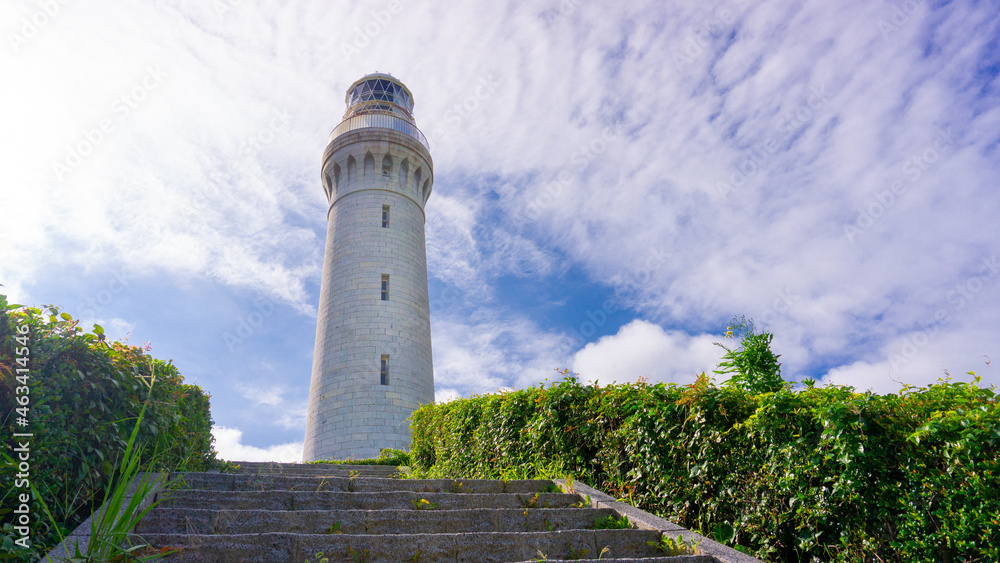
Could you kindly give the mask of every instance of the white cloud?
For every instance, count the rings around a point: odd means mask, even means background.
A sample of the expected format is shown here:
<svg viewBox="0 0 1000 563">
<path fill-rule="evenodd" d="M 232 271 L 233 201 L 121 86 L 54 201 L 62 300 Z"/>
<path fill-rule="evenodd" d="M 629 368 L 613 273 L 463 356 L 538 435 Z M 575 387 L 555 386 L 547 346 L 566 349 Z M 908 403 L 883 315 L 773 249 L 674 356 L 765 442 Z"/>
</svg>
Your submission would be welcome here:
<svg viewBox="0 0 1000 563">
<path fill-rule="evenodd" d="M 618 333 L 600 338 L 597 342 L 588 344 L 574 355 L 572 371 L 579 373 L 582 380 L 607 384 L 635 382 L 641 377 L 653 382 L 691 383 L 703 371 L 709 374 L 717 365 L 724 351 L 713 343 L 722 340 L 719 336 L 705 334 L 692 336 L 680 331 L 666 331 L 659 326 L 643 320 L 636 320 L 619 328 Z"/>
<path fill-rule="evenodd" d="M 300 429 L 304 432 L 306 426 L 307 408 L 308 401 L 306 397 L 298 402 L 298 407 L 291 407 L 285 406 L 280 409 L 281 414 L 276 419 L 276 424 L 286 430 L 295 429 Z"/>
<path fill-rule="evenodd" d="M 997 382 L 998 376 L 992 364 L 997 352 L 997 342 L 982 338 L 966 338 L 960 330 L 942 331 L 937 327 L 931 326 L 925 330 L 913 331 L 890 341 L 870 359 L 860 360 L 832 369 L 821 378 L 822 383 L 851 386 L 861 391 L 869 390 L 882 394 L 898 392 L 904 384 L 924 386 L 934 383 L 940 379 L 950 378 L 957 381 L 972 381 L 976 375 L 983 377 L 987 385 Z"/>
<path fill-rule="evenodd" d="M 482 298 L 488 295 L 489 288 L 478 270 L 480 255 L 473 232 L 475 225 L 477 210 L 473 201 L 433 194 L 434 202 L 428 207 L 426 226 L 426 237 L 428 268 L 433 272 L 433 276 L 452 286 L 462 288 L 462 293 L 468 294 Z"/>
<path fill-rule="evenodd" d="M 162 272 L 187 277 L 207 276 L 233 286 L 260 290 L 310 313 L 315 307 L 304 291 L 304 280 L 317 275 L 321 242 L 312 231 L 286 223 L 288 217 L 310 208 L 322 222 L 320 189 L 303 203 L 290 176 L 271 166 L 284 147 L 297 141 L 291 117 L 276 122 L 273 112 L 294 105 L 283 99 L 238 101 L 227 81 L 208 77 L 232 76 L 231 49 L 200 49 L 208 38 L 189 25 L 178 26 L 179 35 L 148 43 L 136 34 L 149 26 L 133 22 L 188 20 L 189 15 L 133 7 L 116 7 L 114 19 L 94 21 L 102 10 L 65 8 L 50 24 L 61 32 L 41 34 L 15 56 L 0 55 L 18 71 L 47 67 L 61 84 L 56 89 L 33 79 L 38 88 L 5 93 L 9 102 L 26 109 L 31 124 L 3 148 L 24 164 L 12 172 L 11 185 L 35 185 L 37 189 L 15 189 L 4 201 L 28 212 L 3 223 L 15 232 L 18 244 L 0 248 L 0 264 L 19 265 L 13 270 L 0 266 L 0 277 L 14 280 L 29 279 L 45 262 L 74 263 L 89 269 L 125 268 L 142 273 Z M 239 141 L 258 136 L 269 141 L 258 152 L 243 151 Z M 49 55 L 78 41 L 79 62 Z M 63 235 L 83 242 L 84 251 L 58 242 Z M 44 105 L 51 107 L 49 112 L 35 111 Z M 74 91 L 69 99 L 59 92 Z M 66 166 L 57 174 L 53 165 Z M 27 3 L 29 13 L 38 8 Z"/>
<path fill-rule="evenodd" d="M 553 253 L 539 246 L 537 242 L 526 238 L 505 228 L 488 228 L 489 234 L 486 242 L 490 256 L 490 262 L 483 267 L 486 274 L 499 275 L 510 275 L 520 277 L 543 277 L 551 273 L 557 260 Z"/>
<path fill-rule="evenodd" d="M 734 315 L 748 314 L 772 331 L 788 377 L 804 372 L 857 382 L 881 376 L 900 341 L 943 308 L 948 316 L 901 377 L 920 380 L 995 351 L 1000 285 L 990 276 L 966 307 L 951 298 L 998 249 L 1000 111 L 994 71 L 997 19 L 990 5 L 921 3 L 900 22 L 891 3 L 733 2 L 670 3 L 648 0 L 607 6 L 577 2 L 562 16 L 553 1 L 410 3 L 350 58 L 342 52 L 386 1 L 243 3 L 221 14 L 211 5 L 114 4 L 99 1 L 67 5 L 21 49 L 0 49 L 0 62 L 12 87 L 0 92 L 9 113 L 0 149 L 7 157 L 0 224 L 0 282 L 15 302 L 73 295 L 75 279 L 52 280 L 53 265 L 98 277 L 120 269 L 133 273 L 129 293 L 153 296 L 150 279 L 190 285 L 193 295 L 219 295 L 205 287 L 263 295 L 308 317 L 315 314 L 326 223 L 317 162 L 327 135 L 342 117 L 344 88 L 373 69 L 394 72 L 415 92 L 417 124 L 431 137 L 436 186 L 427 208 L 428 274 L 461 295 L 431 298 L 469 314 L 433 317 L 435 369 L 440 389 L 465 394 L 533 384 L 572 362 L 613 374 L 655 371 L 663 350 L 674 352 L 676 370 L 658 377 L 688 377 L 706 367 L 705 339 Z M 549 282 L 569 266 L 586 273 L 582 292 L 603 284 L 651 324 L 688 327 L 689 335 L 636 323 L 574 355 L 559 326 L 529 321 L 516 299 L 498 303 L 496 278 L 512 275 Z M 104 119 L 114 125 L 71 171 L 57 179 L 51 166 L 91 138 Z M 244 401 L 222 375 L 202 374 L 216 404 Z M 165 75 L 124 113 L 114 110 L 158 65 Z M 24 0 L 0 6 L 4 21 L 19 22 L 41 8 Z M 277 339 L 260 347 L 280 360 L 285 350 Z M 86 316 L 110 318 L 124 299 Z M 862 221 L 861 233 L 848 237 L 844 228 Z M 288 428 L 301 423 L 291 415 L 278 422 Z"/>
<path fill-rule="evenodd" d="M 971 68 L 988 53 L 983 38 L 997 35 L 982 28 L 982 35 L 945 34 L 929 52 L 923 28 L 956 31 L 963 20 L 979 30 L 988 18 L 981 9 L 917 9 L 899 31 L 886 40 L 873 23 L 890 16 L 885 5 L 860 5 L 850 14 L 818 1 L 793 8 L 772 1 L 734 12 L 729 25 L 712 21 L 718 32 L 701 37 L 695 32 L 719 10 L 709 6 L 647 25 L 664 25 L 658 34 L 643 33 L 644 23 L 633 24 L 619 53 L 576 82 L 578 94 L 592 90 L 610 98 L 629 100 L 619 107 L 625 134 L 590 159 L 555 158 L 537 173 L 541 180 L 508 203 L 513 216 L 541 201 L 544 219 L 527 226 L 537 240 L 547 238 L 595 277 L 631 297 L 635 309 L 658 323 L 699 327 L 718 326 L 736 314 L 767 318 L 790 374 L 872 353 L 913 326 L 944 301 L 950 286 L 964 281 L 964 271 L 997 250 L 999 200 L 992 191 L 1000 176 L 994 157 L 997 132 L 982 137 L 984 123 L 996 124 L 995 90 Z M 594 118 L 565 145 L 572 151 L 597 136 L 602 121 Z M 852 243 L 844 229 L 871 207 L 878 216 Z M 702 45 L 679 65 L 649 63 L 652 53 L 666 59 L 683 53 L 689 36 Z M 987 321 L 974 327 L 941 326 L 942 332 L 977 330 L 986 338 L 1000 338 L 1000 329 Z M 549 116 L 536 112 L 526 136 L 559 117 L 559 110 L 546 106 Z M 648 268 L 651 250 L 667 257 L 658 268 Z M 800 297 L 792 303 L 774 303 L 787 291 Z M 548 189 L 565 170 L 571 180 Z M 734 185 L 723 199 L 717 183 Z M 597 37 L 586 48 L 607 49 Z M 885 193 L 900 182 L 900 194 Z M 854 26 L 859 17 L 873 25 Z M 552 155 L 552 145 L 536 149 Z M 955 137 L 941 138 L 950 126 Z M 543 80 L 530 73 L 524 81 Z"/>
<path fill-rule="evenodd" d="M 243 432 L 235 428 L 213 426 L 212 433 L 215 438 L 215 448 L 218 453 L 218 458 L 231 461 L 258 461 L 297 462 L 302 460 L 304 442 L 294 442 L 274 445 L 264 448 L 247 445 L 241 443 Z"/>
<path fill-rule="evenodd" d="M 92 324 L 97 324 L 102 326 L 108 339 L 113 340 L 123 340 L 130 338 L 131 334 L 135 327 L 135 323 L 130 322 L 119 318 L 114 318 L 109 321 L 103 323 L 97 320 Z"/>
<path fill-rule="evenodd" d="M 282 404 L 285 391 L 282 387 L 258 387 L 240 383 L 236 385 L 238 393 L 243 397 L 251 401 L 257 406 L 264 405 L 274 407 Z"/>
<path fill-rule="evenodd" d="M 901 380 L 899 374 L 894 375 L 890 362 L 886 360 L 874 363 L 859 361 L 833 369 L 820 380 L 824 384 L 841 385 L 853 387 L 860 391 L 869 390 L 881 394 L 898 392 L 904 383 L 916 384 L 920 383 L 911 379 Z M 921 363 L 920 368 L 927 373 L 935 373 L 944 376 L 932 363 Z"/>
<path fill-rule="evenodd" d="M 464 396 L 479 393 L 490 393 L 509 387 L 522 388 L 553 377 L 556 368 L 568 365 L 571 342 L 568 336 L 552 332 L 546 332 L 528 319 L 512 314 L 503 314 L 480 308 L 467 318 L 447 317 L 432 318 L 432 331 L 434 351 L 435 385 L 444 395 L 445 399 L 450 398 L 452 390 Z"/>
<path fill-rule="evenodd" d="M 297 429 L 304 431 L 306 419 L 308 401 L 307 397 L 301 395 L 303 388 L 291 390 L 282 385 L 277 386 L 255 385 L 238 382 L 235 385 L 236 392 L 242 397 L 257 407 L 262 407 L 258 411 L 268 413 L 264 420 L 272 420 L 274 425 L 286 430 Z M 265 362 L 260 366 L 267 377 L 275 377 L 277 372 L 274 366 Z M 292 393 L 290 397 L 285 396 Z"/>
<path fill-rule="evenodd" d="M 457 390 L 449 388 L 442 389 L 435 389 L 435 403 L 445 403 L 456 399 L 461 398 L 461 394 Z"/>
</svg>

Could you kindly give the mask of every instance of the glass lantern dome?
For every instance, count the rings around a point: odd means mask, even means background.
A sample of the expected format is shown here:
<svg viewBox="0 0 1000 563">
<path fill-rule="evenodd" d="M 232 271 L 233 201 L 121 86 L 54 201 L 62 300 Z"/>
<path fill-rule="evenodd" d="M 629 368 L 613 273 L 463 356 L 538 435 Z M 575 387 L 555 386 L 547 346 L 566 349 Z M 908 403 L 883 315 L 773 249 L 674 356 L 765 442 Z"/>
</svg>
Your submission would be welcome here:
<svg viewBox="0 0 1000 563">
<path fill-rule="evenodd" d="M 348 108 L 344 118 L 366 113 L 388 113 L 398 115 L 412 122 L 413 97 L 409 90 L 400 82 L 392 76 L 381 73 L 373 73 L 365 76 L 351 85 L 347 92 L 346 101 Z"/>
<path fill-rule="evenodd" d="M 429 150 L 426 138 L 416 126 L 412 114 L 414 104 L 412 95 L 408 88 L 397 79 L 385 73 L 374 73 L 367 75 L 356 81 L 348 88 L 345 100 L 347 107 L 342 123 L 335 128 L 330 136 L 330 143 L 339 136 L 358 129 L 377 128 L 390 129 L 411 136 Z"/>
</svg>

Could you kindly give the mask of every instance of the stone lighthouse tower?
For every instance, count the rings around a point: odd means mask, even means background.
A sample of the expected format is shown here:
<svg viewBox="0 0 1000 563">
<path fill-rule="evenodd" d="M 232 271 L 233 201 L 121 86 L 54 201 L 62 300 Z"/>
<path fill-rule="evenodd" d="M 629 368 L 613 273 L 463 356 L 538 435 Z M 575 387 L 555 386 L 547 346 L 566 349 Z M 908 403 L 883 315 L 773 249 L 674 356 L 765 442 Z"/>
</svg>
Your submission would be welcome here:
<svg viewBox="0 0 1000 563">
<path fill-rule="evenodd" d="M 407 417 L 422 404 L 433 402 L 434 395 L 425 240 L 425 205 L 433 186 L 433 164 L 426 139 L 414 123 L 412 94 L 398 79 L 378 72 L 359 79 L 347 89 L 345 118 L 332 132 L 322 160 L 322 182 L 328 201 L 328 225 L 305 439 L 304 460 L 376 457 L 381 448 L 409 449 L 410 433 Z"/>
</svg>

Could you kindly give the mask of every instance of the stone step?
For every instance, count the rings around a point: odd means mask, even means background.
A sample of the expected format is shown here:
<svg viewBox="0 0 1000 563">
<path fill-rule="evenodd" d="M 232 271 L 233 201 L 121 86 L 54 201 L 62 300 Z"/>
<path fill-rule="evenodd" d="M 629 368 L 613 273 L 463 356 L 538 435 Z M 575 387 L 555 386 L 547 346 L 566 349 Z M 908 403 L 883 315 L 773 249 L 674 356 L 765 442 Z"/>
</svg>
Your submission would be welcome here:
<svg viewBox="0 0 1000 563">
<path fill-rule="evenodd" d="M 345 473 L 343 466 L 318 467 L 304 464 L 242 463 L 238 474 L 192 473 L 175 475 L 155 496 L 163 500 L 133 531 L 133 540 L 152 546 L 147 553 L 178 549 L 163 559 L 167 562 L 238 562 L 387 563 L 414 562 L 527 563 L 536 561 L 595 563 L 761 563 L 753 558 L 632 507 L 581 483 L 554 481 L 417 480 L 388 478 L 397 468 L 386 466 L 354 466 Z M 665 554 L 659 547 L 662 534 L 682 535 L 685 542 L 700 542 L 697 556 Z M 630 529 L 593 529 L 597 519 L 624 515 L 634 524 Z"/>
<path fill-rule="evenodd" d="M 156 546 L 179 548 L 179 552 L 168 557 L 163 561 L 235 563 L 245 561 L 280 563 L 314 561 L 326 556 L 330 562 L 345 561 L 364 561 L 368 563 L 400 563 L 405 561 L 434 562 L 502 563 L 514 561 L 595 559 L 604 551 L 603 561 L 651 558 L 669 562 L 711 562 L 712 558 L 696 559 L 663 558 L 660 552 L 646 543 L 659 541 L 660 532 L 650 530 L 557 530 L 542 532 L 460 533 L 387 535 L 265 533 L 222 535 L 186 534 L 143 534 L 141 540 Z"/>
<path fill-rule="evenodd" d="M 300 477 L 333 476 L 340 477 L 368 477 L 391 478 L 397 478 L 401 477 L 399 470 L 386 471 L 374 470 L 349 470 L 337 468 L 322 468 L 314 470 L 307 470 L 299 471 L 293 470 L 271 471 L 252 471 L 238 474 L 249 475 L 272 475 L 277 476 Z"/>
<path fill-rule="evenodd" d="M 583 508 L 571 510 L 561 509 L 506 509 L 484 508 L 448 510 L 307 510 L 297 511 L 218 510 L 181 508 L 155 508 L 144 519 L 137 529 L 137 533 L 177 534 L 190 533 L 207 535 L 220 534 L 248 534 L 263 531 L 308 534 L 340 533 L 345 534 L 423 534 L 489 532 L 534 532 L 575 529 L 593 529 L 596 519 L 617 515 L 612 509 Z"/>
<path fill-rule="evenodd" d="M 613 558 L 605 557 L 601 559 L 578 559 L 574 560 L 554 559 L 544 559 L 545 563 L 717 563 L 716 559 L 710 556 L 704 555 L 683 555 L 681 556 L 671 556 L 644 558 Z M 539 558 L 523 561 L 516 563 L 537 563 Z"/>
<path fill-rule="evenodd" d="M 195 489 L 219 491 L 259 491 L 278 490 L 301 491 L 345 491 L 349 492 L 370 491 L 402 491 L 468 493 L 517 493 L 558 492 L 558 488 L 550 480 L 515 480 L 511 481 L 438 479 L 432 480 L 397 479 L 370 477 L 311 476 L 307 477 L 278 475 L 188 473 L 179 475 L 174 486 L 184 489 Z"/>
<path fill-rule="evenodd" d="M 291 511 L 314 510 L 394 510 L 415 511 L 417 506 L 442 510 L 470 509 L 479 508 L 572 508 L 580 504 L 580 496 L 560 493 L 475 493 L 461 494 L 432 492 L 428 493 L 408 491 L 365 492 L 319 491 L 283 491 L 279 490 L 257 491 L 173 490 L 166 493 L 160 507 L 174 507 L 227 510 L 286 510 Z"/>
<path fill-rule="evenodd" d="M 239 473 L 284 474 L 299 474 L 348 475 L 353 472 L 365 475 L 384 476 L 391 476 L 397 474 L 399 470 L 398 466 L 384 465 L 354 465 L 314 463 L 316 464 L 254 462 L 239 462 Z"/>
</svg>

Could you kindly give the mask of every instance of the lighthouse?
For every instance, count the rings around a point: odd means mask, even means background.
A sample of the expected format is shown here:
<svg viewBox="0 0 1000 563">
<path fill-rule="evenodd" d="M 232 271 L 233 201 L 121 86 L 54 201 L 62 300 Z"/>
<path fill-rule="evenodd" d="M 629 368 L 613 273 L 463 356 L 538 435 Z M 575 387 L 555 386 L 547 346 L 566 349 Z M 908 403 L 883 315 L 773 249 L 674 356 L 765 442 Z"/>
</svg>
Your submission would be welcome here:
<svg viewBox="0 0 1000 563">
<path fill-rule="evenodd" d="M 382 448 L 410 449 L 409 415 L 421 405 L 433 402 L 434 393 L 425 238 L 425 206 L 433 187 L 433 165 L 427 141 L 414 122 L 412 93 L 402 82 L 388 74 L 378 73 L 363 76 L 347 89 L 345 118 L 332 132 L 322 158 L 321 177 L 327 201 L 327 232 L 304 446 L 304 461 L 376 457 Z"/>
</svg>

